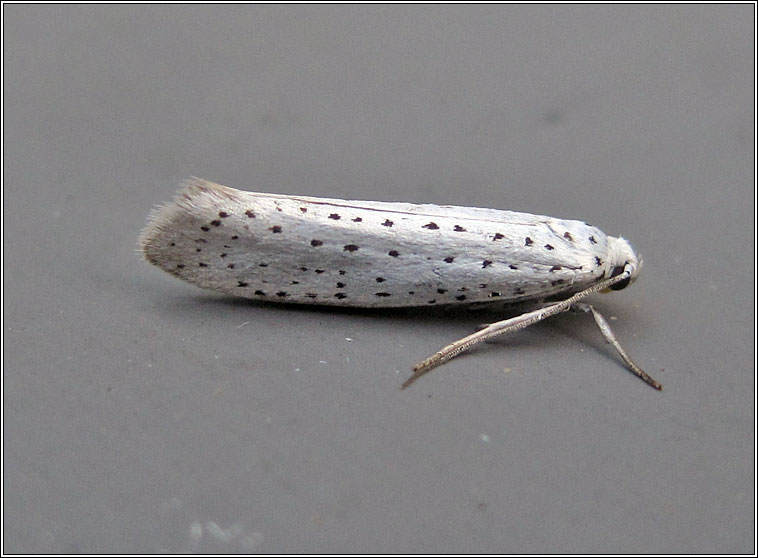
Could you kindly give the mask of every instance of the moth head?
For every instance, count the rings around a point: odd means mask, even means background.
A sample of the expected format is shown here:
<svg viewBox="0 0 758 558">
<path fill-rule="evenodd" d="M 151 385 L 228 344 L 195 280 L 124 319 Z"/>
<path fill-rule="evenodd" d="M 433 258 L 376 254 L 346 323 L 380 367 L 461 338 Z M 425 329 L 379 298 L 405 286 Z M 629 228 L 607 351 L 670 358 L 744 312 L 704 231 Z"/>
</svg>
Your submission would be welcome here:
<svg viewBox="0 0 758 558">
<path fill-rule="evenodd" d="M 608 253 L 611 264 L 609 278 L 617 276 L 628 270 L 629 275 L 628 277 L 611 286 L 609 290 L 621 290 L 636 280 L 642 268 L 642 261 L 634 251 L 628 241 L 620 237 L 618 238 L 609 237 Z"/>
</svg>

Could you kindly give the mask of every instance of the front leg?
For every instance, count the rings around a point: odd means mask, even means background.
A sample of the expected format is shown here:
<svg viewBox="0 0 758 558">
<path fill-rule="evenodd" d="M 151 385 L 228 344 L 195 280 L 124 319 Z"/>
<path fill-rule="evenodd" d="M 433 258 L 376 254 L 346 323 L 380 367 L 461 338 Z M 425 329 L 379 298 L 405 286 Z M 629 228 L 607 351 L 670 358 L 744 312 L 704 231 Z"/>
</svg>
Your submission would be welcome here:
<svg viewBox="0 0 758 558">
<path fill-rule="evenodd" d="M 658 382 L 652 378 L 634 363 L 619 343 L 605 318 L 589 303 L 577 302 L 572 305 L 572 311 L 583 312 L 591 312 L 593 317 L 601 332 L 606 342 L 612 345 L 617 351 L 627 365 L 630 370 L 648 384 L 658 390 L 662 390 L 663 386 Z"/>
</svg>

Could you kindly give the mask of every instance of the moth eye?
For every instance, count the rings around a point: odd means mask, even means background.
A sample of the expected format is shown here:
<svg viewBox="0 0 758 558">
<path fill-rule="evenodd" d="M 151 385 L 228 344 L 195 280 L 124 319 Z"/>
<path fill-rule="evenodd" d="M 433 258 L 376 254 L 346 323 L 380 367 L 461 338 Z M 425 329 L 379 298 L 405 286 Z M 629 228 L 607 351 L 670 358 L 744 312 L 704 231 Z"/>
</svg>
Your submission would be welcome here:
<svg viewBox="0 0 758 558">
<path fill-rule="evenodd" d="M 621 290 L 628 286 L 631 278 L 627 276 L 627 278 L 615 284 L 610 287 L 611 290 Z M 625 266 L 615 266 L 612 271 L 610 277 L 615 277 L 619 275 L 624 272 Z"/>
</svg>

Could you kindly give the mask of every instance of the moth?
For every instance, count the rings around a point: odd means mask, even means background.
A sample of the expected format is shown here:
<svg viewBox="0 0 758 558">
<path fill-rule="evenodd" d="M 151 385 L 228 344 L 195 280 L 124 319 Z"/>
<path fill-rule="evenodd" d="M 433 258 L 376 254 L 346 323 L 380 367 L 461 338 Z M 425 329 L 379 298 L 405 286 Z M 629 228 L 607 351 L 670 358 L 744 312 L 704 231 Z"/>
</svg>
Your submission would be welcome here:
<svg viewBox="0 0 758 558">
<path fill-rule="evenodd" d="M 595 292 L 624 289 L 638 277 L 642 263 L 626 239 L 611 237 L 587 223 L 513 211 L 458 206 L 346 200 L 240 191 L 193 177 L 183 183 L 174 200 L 154 210 L 138 241 L 146 261 L 183 280 L 225 294 L 259 300 L 289 303 L 376 308 L 498 303 L 526 303 L 534 308 L 518 316 L 492 324 L 444 348 L 415 366 L 413 376 L 402 385 L 406 387 L 421 375 L 484 340 L 527 327 L 556 314 L 571 310 L 591 313 L 607 342 L 614 346 L 630 370 L 655 389 L 663 388 L 628 357 L 602 315 L 591 305 L 580 301 Z"/>
</svg>

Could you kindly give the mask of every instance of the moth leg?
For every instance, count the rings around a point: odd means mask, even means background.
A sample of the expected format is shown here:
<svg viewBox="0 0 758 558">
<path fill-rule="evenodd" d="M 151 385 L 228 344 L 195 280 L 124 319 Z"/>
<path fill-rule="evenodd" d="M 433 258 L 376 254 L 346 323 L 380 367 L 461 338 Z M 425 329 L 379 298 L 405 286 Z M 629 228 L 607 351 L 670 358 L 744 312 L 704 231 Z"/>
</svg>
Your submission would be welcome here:
<svg viewBox="0 0 758 558">
<path fill-rule="evenodd" d="M 572 305 L 572 311 L 591 312 L 593 317 L 603 336 L 606 342 L 612 345 L 617 351 L 631 371 L 650 386 L 658 390 L 662 390 L 663 386 L 651 377 L 635 364 L 620 345 L 606 320 L 592 305 L 587 303 L 577 302 Z"/>
</svg>

